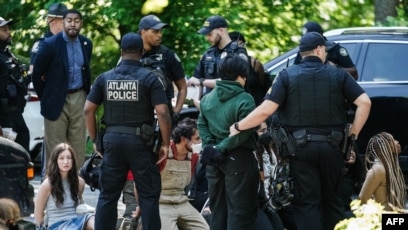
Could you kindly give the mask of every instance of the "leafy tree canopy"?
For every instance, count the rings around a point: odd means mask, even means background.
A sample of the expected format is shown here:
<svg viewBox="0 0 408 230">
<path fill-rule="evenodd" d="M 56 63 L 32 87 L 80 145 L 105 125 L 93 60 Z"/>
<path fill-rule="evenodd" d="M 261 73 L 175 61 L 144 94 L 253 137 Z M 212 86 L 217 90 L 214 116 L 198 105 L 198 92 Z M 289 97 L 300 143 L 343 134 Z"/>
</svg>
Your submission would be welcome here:
<svg viewBox="0 0 408 230">
<path fill-rule="evenodd" d="M 355 26 L 374 26 L 374 0 L 328 0 L 324 1 L 314 0 L 206 0 L 197 1 L 177 0 L 144 0 L 140 1 L 118 0 L 113 1 L 103 0 L 90 1 L 72 0 L 63 1 L 70 8 L 76 8 L 84 14 L 84 26 L 81 33 L 93 40 L 94 46 L 94 55 L 91 64 L 94 77 L 116 65 L 120 54 L 119 47 L 121 36 L 128 32 L 137 31 L 139 20 L 147 14 L 155 14 L 164 22 L 169 24 L 170 28 L 164 29 L 163 44 L 176 51 L 182 60 L 187 76 L 191 76 L 198 61 L 202 54 L 209 46 L 204 37 L 196 33 L 207 17 L 216 14 L 223 15 L 230 23 L 229 31 L 241 31 L 248 41 L 247 48 L 250 54 L 265 62 L 296 46 L 300 37 L 302 25 L 310 19 L 321 24 L 324 30 Z M 11 28 L 13 32 L 13 52 L 19 56 L 21 60 L 27 62 L 32 44 L 47 31 L 45 16 L 50 5 L 59 1 L 35 0 L 0 0 L 1 7 L 0 16 L 6 19 L 12 19 L 16 22 Z M 402 17 L 388 19 L 387 25 L 407 25 L 404 15 L 407 11 L 402 0 L 397 11 Z"/>
</svg>

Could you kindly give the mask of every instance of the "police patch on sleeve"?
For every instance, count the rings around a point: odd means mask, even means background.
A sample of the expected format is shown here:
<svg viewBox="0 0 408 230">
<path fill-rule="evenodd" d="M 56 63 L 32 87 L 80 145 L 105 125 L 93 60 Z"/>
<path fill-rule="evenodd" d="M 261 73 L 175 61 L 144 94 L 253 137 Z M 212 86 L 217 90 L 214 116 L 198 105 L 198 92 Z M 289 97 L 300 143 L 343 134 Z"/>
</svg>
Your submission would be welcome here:
<svg viewBox="0 0 408 230">
<path fill-rule="evenodd" d="M 348 56 L 348 53 L 346 49 L 342 47 L 339 49 L 339 52 L 342 57 L 343 56 Z"/>
<path fill-rule="evenodd" d="M 239 53 L 238 55 L 243 59 L 246 61 L 248 61 L 248 59 L 247 55 L 246 55 L 243 53 Z"/>
<path fill-rule="evenodd" d="M 138 101 L 138 96 L 139 90 L 138 92 L 139 81 L 135 80 L 108 80 L 107 83 L 107 100 L 112 101 Z"/>
<path fill-rule="evenodd" d="M 181 62 L 181 61 L 177 54 L 175 53 L 174 55 L 176 60 L 179 62 Z"/>
<path fill-rule="evenodd" d="M 33 44 L 33 46 L 31 50 L 32 53 L 37 53 L 39 49 L 39 43 L 41 42 L 37 41 Z"/>
</svg>

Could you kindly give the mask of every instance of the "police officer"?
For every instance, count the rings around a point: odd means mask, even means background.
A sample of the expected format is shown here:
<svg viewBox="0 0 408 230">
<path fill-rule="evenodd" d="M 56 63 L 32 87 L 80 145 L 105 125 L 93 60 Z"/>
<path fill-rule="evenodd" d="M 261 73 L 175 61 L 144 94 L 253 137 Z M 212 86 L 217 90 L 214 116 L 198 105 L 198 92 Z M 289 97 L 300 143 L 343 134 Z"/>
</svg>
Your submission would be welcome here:
<svg viewBox="0 0 408 230">
<path fill-rule="evenodd" d="M 356 68 L 348 53 L 347 49 L 339 44 L 338 43 L 330 42 L 327 47 L 328 51 L 326 62 L 328 64 L 334 65 L 344 69 L 351 74 L 356 81 L 358 78 L 358 73 Z M 323 30 L 321 26 L 317 23 L 312 21 L 309 21 L 303 25 L 302 30 L 303 35 L 308 32 L 315 32 L 319 33 L 323 36 Z M 295 59 L 295 64 L 299 64 L 302 59 L 299 52 Z M 327 41 L 326 37 L 322 36 L 326 39 Z"/>
<path fill-rule="evenodd" d="M 29 73 L 31 73 L 33 69 L 33 64 L 41 42 L 42 41 L 47 38 L 62 31 L 63 29 L 63 16 L 67 8 L 64 4 L 60 3 L 53 3 L 48 9 L 47 20 L 47 24 L 49 27 L 49 31 L 42 37 L 36 40 L 32 47 L 30 55 L 30 66 Z"/>
<path fill-rule="evenodd" d="M 183 106 L 187 93 L 187 86 L 183 67 L 180 59 L 174 51 L 161 44 L 162 40 L 162 29 L 168 27 L 167 23 L 162 23 L 158 17 L 154 15 L 147 15 L 140 20 L 139 25 L 139 32 L 142 36 L 144 48 L 144 53 L 141 61 L 145 66 L 154 70 L 157 75 L 158 75 L 165 86 L 168 103 L 174 126 L 179 118 L 179 114 Z M 177 100 L 174 108 L 172 105 L 172 100 L 175 95 L 174 94 L 173 81 L 177 89 Z"/>
<path fill-rule="evenodd" d="M 161 187 L 161 181 L 158 164 L 168 157 L 171 123 L 164 87 L 157 77 L 150 71 L 142 67 L 140 61 L 143 51 L 143 42 L 141 36 L 135 33 L 128 33 L 121 40 L 121 63 L 115 68 L 100 75 L 95 81 L 86 101 L 84 109 L 86 124 L 91 139 L 96 140 L 96 120 L 95 115 L 98 107 L 103 103 L 104 113 L 104 122 L 106 126 L 106 131 L 103 137 L 103 160 L 100 178 L 101 188 L 96 210 L 95 229 L 115 229 L 117 218 L 117 204 L 129 170 L 134 174 L 134 179 L 139 197 L 141 211 L 141 216 L 143 220 L 143 229 L 160 229 L 159 202 Z M 154 109 L 156 113 L 161 132 L 162 142 L 159 151 L 159 158 L 153 153 L 153 137 Z"/>
<path fill-rule="evenodd" d="M 271 88 L 266 96 L 265 101 L 245 118 L 230 127 L 231 136 L 258 125 L 278 109 L 281 123 L 286 126 L 296 142 L 294 156 L 290 158 L 291 171 L 294 178 L 294 192 L 293 209 L 298 229 L 332 229 L 344 216 L 343 204 L 341 198 L 341 183 L 343 179 L 343 158 L 340 152 L 339 144 L 346 121 L 344 113 L 344 104 L 346 100 L 352 102 L 357 107 L 355 116 L 349 133 L 357 138 L 368 117 L 371 105 L 369 97 L 350 75 L 345 71 L 330 65 L 324 65 L 326 57 L 326 41 L 320 33 L 314 32 L 308 32 L 301 38 L 299 48 L 302 59 L 301 63 L 281 71 L 274 81 Z"/>
<path fill-rule="evenodd" d="M 203 91 L 204 95 L 212 90 L 211 89 L 215 87 L 215 81 L 221 79 L 217 72 L 217 66 L 220 59 L 224 57 L 229 53 L 236 53 L 240 56 L 246 60 L 248 60 L 247 53 L 245 48 L 237 45 L 238 44 L 232 41 L 228 33 L 228 24 L 226 20 L 222 17 L 218 15 L 214 15 L 206 19 L 202 27 L 198 32 L 199 33 L 205 36 L 206 40 L 211 44 L 211 47 L 205 52 L 201 58 L 199 63 L 196 68 L 193 76 L 188 81 L 188 86 L 195 86 L 206 87 Z"/>
<path fill-rule="evenodd" d="M 11 20 L 7 21 L 0 16 L 0 125 L 4 128 L 12 128 L 12 132 L 9 133 L 9 138 L 14 139 L 15 137 L 15 142 L 23 146 L 29 152 L 29 131 L 22 115 L 26 103 L 25 96 L 27 93 L 27 73 L 22 69 L 20 64 L 16 57 L 10 52 L 9 47 L 12 40 L 11 33 L 9 26 L 15 23 Z"/>
</svg>

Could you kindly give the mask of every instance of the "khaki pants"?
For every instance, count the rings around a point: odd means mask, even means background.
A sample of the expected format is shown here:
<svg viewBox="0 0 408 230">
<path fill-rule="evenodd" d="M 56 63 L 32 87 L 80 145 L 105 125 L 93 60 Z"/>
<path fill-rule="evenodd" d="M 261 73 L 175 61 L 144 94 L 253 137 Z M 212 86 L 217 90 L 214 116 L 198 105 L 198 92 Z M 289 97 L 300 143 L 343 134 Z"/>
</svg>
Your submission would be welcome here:
<svg viewBox="0 0 408 230">
<path fill-rule="evenodd" d="M 61 113 L 57 120 L 53 121 L 44 118 L 44 140 L 46 160 L 47 164 L 51 156 L 51 152 L 56 145 L 60 143 L 65 142 L 72 146 L 76 154 L 76 160 L 78 171 L 85 161 L 86 139 L 86 130 L 83 112 L 86 96 L 84 89 L 71 94 L 67 94 L 66 100 Z"/>
<path fill-rule="evenodd" d="M 203 216 L 187 201 L 180 204 L 166 204 L 160 203 L 159 208 L 160 206 L 160 214 L 162 230 L 173 230 L 184 229 L 210 230 L 209 226 Z"/>
</svg>

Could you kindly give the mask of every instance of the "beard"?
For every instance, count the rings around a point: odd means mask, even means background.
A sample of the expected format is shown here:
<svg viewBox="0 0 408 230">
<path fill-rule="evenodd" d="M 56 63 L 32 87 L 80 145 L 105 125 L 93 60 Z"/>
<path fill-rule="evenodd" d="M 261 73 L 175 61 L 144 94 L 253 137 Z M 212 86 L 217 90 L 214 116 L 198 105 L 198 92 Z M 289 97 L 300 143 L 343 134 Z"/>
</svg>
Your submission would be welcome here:
<svg viewBox="0 0 408 230">
<path fill-rule="evenodd" d="M 214 40 L 213 45 L 214 46 L 218 46 L 220 43 L 222 39 L 222 38 L 218 33 L 217 36 Z"/>
<path fill-rule="evenodd" d="M 9 37 L 5 40 L 0 41 L 0 47 L 4 49 L 5 47 L 12 44 L 11 36 Z"/>
<path fill-rule="evenodd" d="M 72 39 L 75 39 L 78 35 L 80 30 L 75 28 L 67 28 L 69 29 L 65 29 L 65 32 L 68 37 Z"/>
</svg>

